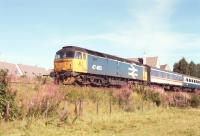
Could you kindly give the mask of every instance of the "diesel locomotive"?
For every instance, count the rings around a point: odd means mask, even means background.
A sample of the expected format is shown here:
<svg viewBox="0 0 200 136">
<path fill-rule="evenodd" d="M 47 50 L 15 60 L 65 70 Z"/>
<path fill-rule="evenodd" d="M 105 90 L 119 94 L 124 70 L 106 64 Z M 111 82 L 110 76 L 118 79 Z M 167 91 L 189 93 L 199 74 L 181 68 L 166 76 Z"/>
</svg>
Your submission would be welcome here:
<svg viewBox="0 0 200 136">
<path fill-rule="evenodd" d="M 200 79 L 198 78 L 185 75 L 169 71 L 166 71 L 152 67 L 133 61 L 115 56 L 103 53 L 82 48 L 73 46 L 67 46 L 56 52 L 54 63 L 54 69 L 53 76 L 55 77 L 56 81 L 60 81 L 64 84 L 77 84 L 81 85 L 102 86 L 121 86 L 129 84 L 138 83 L 144 83 L 150 85 L 158 85 L 172 89 L 176 88 L 196 90 L 196 89 L 200 89 Z"/>
</svg>

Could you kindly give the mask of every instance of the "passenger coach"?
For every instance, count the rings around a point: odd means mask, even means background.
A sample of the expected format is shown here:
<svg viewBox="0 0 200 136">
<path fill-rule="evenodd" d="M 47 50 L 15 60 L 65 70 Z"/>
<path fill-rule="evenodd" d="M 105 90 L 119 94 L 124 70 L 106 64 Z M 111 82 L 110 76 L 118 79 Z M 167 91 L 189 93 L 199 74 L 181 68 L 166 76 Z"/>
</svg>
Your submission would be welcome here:
<svg viewBox="0 0 200 136">
<path fill-rule="evenodd" d="M 152 83 L 159 84 L 167 85 L 176 86 L 183 86 L 183 75 L 178 73 L 167 71 L 166 71 L 159 69 L 155 68 L 151 68 L 151 72 L 150 74 L 151 78 L 150 78 Z"/>
</svg>

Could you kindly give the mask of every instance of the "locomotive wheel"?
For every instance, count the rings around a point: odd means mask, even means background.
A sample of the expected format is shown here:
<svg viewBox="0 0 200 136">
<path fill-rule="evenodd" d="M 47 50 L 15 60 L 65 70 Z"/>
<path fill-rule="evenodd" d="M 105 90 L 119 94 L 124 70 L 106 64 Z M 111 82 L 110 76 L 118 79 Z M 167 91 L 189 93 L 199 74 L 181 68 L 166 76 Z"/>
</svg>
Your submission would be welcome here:
<svg viewBox="0 0 200 136">
<path fill-rule="evenodd" d="M 63 80 L 63 82 L 64 85 L 69 85 L 74 83 L 75 82 L 75 78 L 73 77 L 69 77 Z"/>
</svg>

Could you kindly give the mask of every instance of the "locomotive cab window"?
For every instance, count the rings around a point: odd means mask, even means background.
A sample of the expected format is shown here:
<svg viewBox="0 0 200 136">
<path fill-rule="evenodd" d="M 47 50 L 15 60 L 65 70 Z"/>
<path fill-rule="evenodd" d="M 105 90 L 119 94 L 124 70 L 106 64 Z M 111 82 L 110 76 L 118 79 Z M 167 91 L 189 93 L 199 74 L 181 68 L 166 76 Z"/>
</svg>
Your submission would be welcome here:
<svg viewBox="0 0 200 136">
<path fill-rule="evenodd" d="M 86 54 L 84 52 L 83 54 L 83 58 L 85 61 L 86 57 Z"/>
<path fill-rule="evenodd" d="M 75 52 L 75 58 L 78 59 L 82 59 L 82 53 L 80 52 Z"/>
<path fill-rule="evenodd" d="M 55 58 L 56 60 L 61 58 L 62 57 L 58 54 L 56 54 Z"/>
<path fill-rule="evenodd" d="M 65 52 L 58 52 L 55 57 L 56 61 L 58 59 L 73 58 L 74 58 L 74 52 L 72 51 L 67 51 Z"/>
<path fill-rule="evenodd" d="M 65 54 L 64 58 L 73 58 L 74 56 L 74 52 L 72 51 L 67 51 Z"/>
</svg>

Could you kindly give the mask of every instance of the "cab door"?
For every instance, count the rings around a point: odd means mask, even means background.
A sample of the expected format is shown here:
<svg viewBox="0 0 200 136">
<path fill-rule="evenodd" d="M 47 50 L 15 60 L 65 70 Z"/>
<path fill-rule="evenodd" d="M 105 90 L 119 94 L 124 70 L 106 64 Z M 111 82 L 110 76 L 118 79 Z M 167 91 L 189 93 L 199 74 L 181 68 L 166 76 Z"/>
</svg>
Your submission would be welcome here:
<svg viewBox="0 0 200 136">
<path fill-rule="evenodd" d="M 144 70 L 143 75 L 143 80 L 146 81 L 148 80 L 148 72 L 147 67 L 143 67 L 145 68 L 142 70 Z"/>
<path fill-rule="evenodd" d="M 84 73 L 88 72 L 87 71 L 88 63 L 87 59 L 88 61 L 88 57 L 87 53 L 82 53 L 82 57 L 83 55 L 82 60 L 82 68 Z"/>
<path fill-rule="evenodd" d="M 75 72 L 77 72 L 86 73 L 87 71 L 87 54 L 79 51 L 77 51 L 76 50 L 73 64 L 74 68 L 73 66 Z"/>
</svg>

